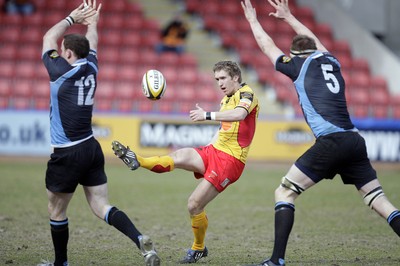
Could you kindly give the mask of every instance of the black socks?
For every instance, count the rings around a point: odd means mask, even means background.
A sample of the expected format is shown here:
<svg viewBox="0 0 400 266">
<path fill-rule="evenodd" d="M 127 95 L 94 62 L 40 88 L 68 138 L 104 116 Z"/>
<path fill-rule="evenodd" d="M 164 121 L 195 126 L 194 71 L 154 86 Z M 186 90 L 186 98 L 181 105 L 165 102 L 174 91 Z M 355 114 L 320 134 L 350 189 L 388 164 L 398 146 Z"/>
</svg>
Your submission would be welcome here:
<svg viewBox="0 0 400 266">
<path fill-rule="evenodd" d="M 113 226 L 118 230 L 127 236 L 133 241 L 134 241 L 138 248 L 140 249 L 140 244 L 138 238 L 141 234 L 125 213 L 115 207 L 112 207 L 106 215 L 105 220 L 107 223 Z"/>
<path fill-rule="evenodd" d="M 68 218 L 62 221 L 55 221 L 50 219 L 51 233 L 52 238 L 54 247 L 55 255 L 55 259 L 54 266 L 63 266 L 65 262 L 66 264 L 67 262 L 67 246 L 69 238 Z"/>
</svg>

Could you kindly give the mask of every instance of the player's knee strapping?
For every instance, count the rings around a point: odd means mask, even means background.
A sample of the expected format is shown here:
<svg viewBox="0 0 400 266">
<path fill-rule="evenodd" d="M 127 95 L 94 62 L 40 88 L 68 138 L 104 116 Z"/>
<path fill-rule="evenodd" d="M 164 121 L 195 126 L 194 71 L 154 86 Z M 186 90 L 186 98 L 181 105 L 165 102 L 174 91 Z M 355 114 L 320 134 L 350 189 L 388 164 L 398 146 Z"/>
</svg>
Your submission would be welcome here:
<svg viewBox="0 0 400 266">
<path fill-rule="evenodd" d="M 299 195 L 305 190 L 299 185 L 294 182 L 285 176 L 284 176 L 281 181 L 281 186 L 283 187 L 291 190 Z"/>
<path fill-rule="evenodd" d="M 372 190 L 365 195 L 363 199 L 365 204 L 371 208 L 372 210 L 373 208 L 373 203 L 380 197 L 385 195 L 383 191 L 381 186 L 378 187 Z"/>
</svg>

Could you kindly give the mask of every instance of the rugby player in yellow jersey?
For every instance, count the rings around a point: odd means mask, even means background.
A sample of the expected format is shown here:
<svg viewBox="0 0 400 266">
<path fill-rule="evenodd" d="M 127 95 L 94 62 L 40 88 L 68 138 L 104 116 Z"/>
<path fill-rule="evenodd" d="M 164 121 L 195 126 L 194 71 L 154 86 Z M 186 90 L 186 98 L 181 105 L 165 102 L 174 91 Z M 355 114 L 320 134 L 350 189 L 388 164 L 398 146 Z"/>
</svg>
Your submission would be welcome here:
<svg viewBox="0 0 400 266">
<path fill-rule="evenodd" d="M 165 156 L 157 156 L 146 158 L 137 155 L 117 141 L 113 141 L 112 146 L 115 154 L 132 170 L 142 167 L 158 173 L 170 172 L 177 168 L 192 171 L 197 179 L 203 178 L 188 199 L 188 206 L 194 238 L 192 246 L 180 263 L 196 263 L 200 258 L 208 256 L 208 251 L 205 245 L 205 237 L 208 224 L 208 220 L 204 209 L 206 205 L 231 184 L 238 180 L 244 169 L 251 142 L 254 136 L 259 109 L 258 100 L 251 88 L 242 82 L 241 71 L 238 65 L 231 61 L 222 61 L 215 64 L 213 68 L 215 78 L 219 87 L 225 95 L 221 101 L 221 109 L 217 112 L 207 112 L 197 105 L 195 110 L 190 110 L 190 119 L 195 122 L 207 120 L 213 120 L 220 121 L 220 127 L 210 143 L 205 146 L 193 148 L 185 148 L 179 149 Z"/>
</svg>

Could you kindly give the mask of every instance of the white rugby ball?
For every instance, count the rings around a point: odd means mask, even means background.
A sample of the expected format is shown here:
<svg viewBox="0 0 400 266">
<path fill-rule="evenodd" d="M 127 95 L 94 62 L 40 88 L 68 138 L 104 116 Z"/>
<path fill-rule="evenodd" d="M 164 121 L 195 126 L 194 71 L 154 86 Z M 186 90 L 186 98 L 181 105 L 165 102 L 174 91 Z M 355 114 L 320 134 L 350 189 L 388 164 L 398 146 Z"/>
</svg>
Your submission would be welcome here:
<svg viewBox="0 0 400 266">
<path fill-rule="evenodd" d="M 142 90 L 143 94 L 149 99 L 152 100 L 159 100 L 163 95 L 166 89 L 167 85 L 166 86 L 166 81 L 163 75 L 160 71 L 152 69 L 153 70 L 148 70 L 144 75 L 142 81 Z"/>
</svg>

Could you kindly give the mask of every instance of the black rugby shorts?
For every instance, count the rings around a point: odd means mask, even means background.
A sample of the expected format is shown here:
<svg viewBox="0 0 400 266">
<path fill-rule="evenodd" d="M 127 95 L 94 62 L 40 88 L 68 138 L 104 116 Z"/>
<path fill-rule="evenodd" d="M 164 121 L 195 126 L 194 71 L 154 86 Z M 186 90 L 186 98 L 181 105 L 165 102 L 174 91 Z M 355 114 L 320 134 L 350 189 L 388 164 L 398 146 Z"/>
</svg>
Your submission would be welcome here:
<svg viewBox="0 0 400 266">
<path fill-rule="evenodd" d="M 317 138 L 315 144 L 302 155 L 298 159 L 295 164 L 300 170 L 308 176 L 316 183 L 323 179 L 333 179 L 337 173 L 340 175 L 344 184 L 354 184 L 358 189 L 369 182 L 377 178 L 376 173 L 372 166 L 368 157 L 364 138 L 356 132 L 341 132 L 331 134 Z"/>
<path fill-rule="evenodd" d="M 104 155 L 100 145 L 95 138 L 90 138 L 84 142 L 71 147 L 61 148 L 55 148 L 48 161 L 46 175 L 46 188 L 53 192 L 73 193 L 78 185 L 79 184 L 86 186 L 95 186 L 107 183 L 107 177 L 104 170 L 104 163 L 105 165 Z"/>
</svg>

